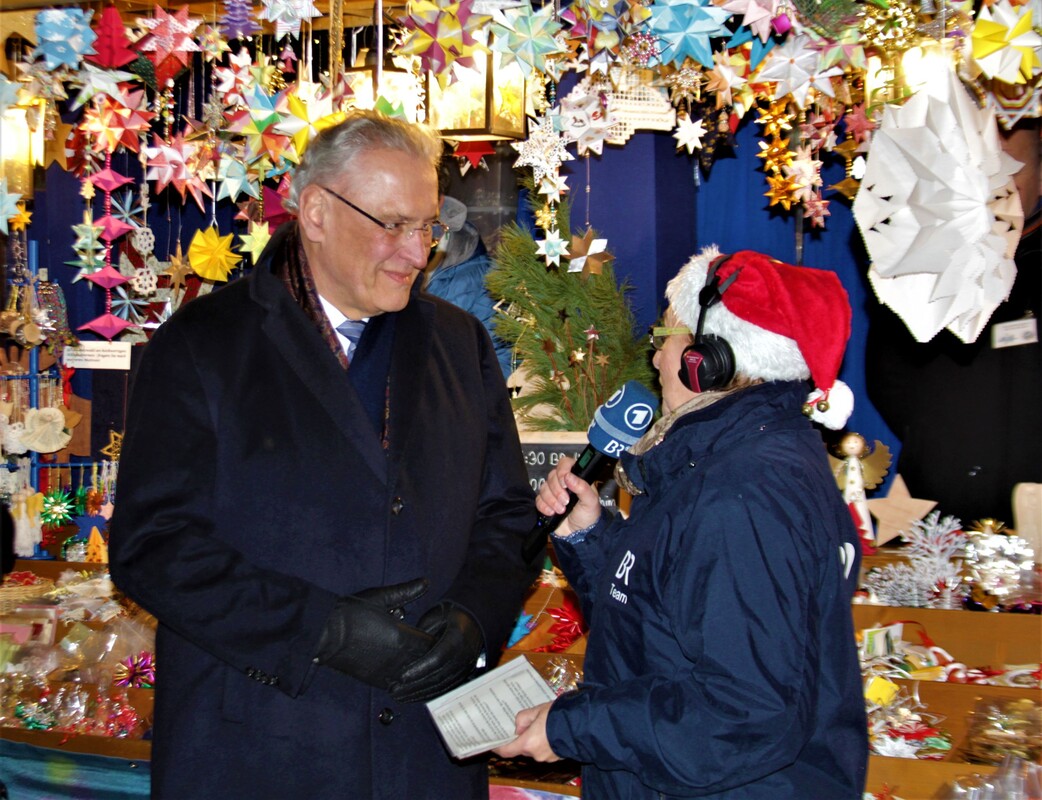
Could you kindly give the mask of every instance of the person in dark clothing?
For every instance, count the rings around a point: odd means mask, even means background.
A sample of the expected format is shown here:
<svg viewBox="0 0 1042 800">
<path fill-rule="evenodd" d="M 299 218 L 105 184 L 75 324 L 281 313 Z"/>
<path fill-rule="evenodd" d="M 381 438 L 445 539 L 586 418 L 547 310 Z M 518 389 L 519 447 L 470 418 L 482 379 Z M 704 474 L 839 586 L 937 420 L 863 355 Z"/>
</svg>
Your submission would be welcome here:
<svg viewBox="0 0 1042 800">
<path fill-rule="evenodd" d="M 1042 347 L 1038 339 L 1038 321 L 1042 312 L 1042 210 L 1040 206 L 1040 121 L 1026 120 L 1004 136 L 1004 149 L 1023 165 L 1015 177 L 1025 215 L 1025 223 L 1015 257 L 1017 274 L 1008 298 L 996 308 L 983 332 L 973 343 L 965 343 L 945 329 L 928 342 L 917 342 L 898 315 L 880 303 L 872 303 L 866 351 L 866 373 L 869 398 L 902 444 L 895 467 L 914 497 L 936 501 L 941 512 L 968 524 L 986 516 L 1013 523 L 1012 495 L 1015 484 L 1042 482 L 1042 460 L 1037 449 L 1042 437 Z"/>
<path fill-rule="evenodd" d="M 452 761 L 423 703 L 494 664 L 543 560 L 523 561 L 522 544 L 536 516 L 509 398 L 488 334 L 473 316 L 420 290 L 418 281 L 440 229 L 436 169 L 442 145 L 432 131 L 371 112 L 357 112 L 315 137 L 294 174 L 290 200 L 298 216 L 278 229 L 250 275 L 185 305 L 157 330 L 146 347 L 132 387 L 109 545 L 112 581 L 159 619 L 151 790 L 154 798 L 454 800 L 488 797 L 488 770 L 482 760 Z"/>
<path fill-rule="evenodd" d="M 564 514 L 570 492 L 578 502 L 553 535 L 554 551 L 579 597 L 590 629 L 580 688 L 516 716 L 518 738 L 496 752 L 550 762 L 564 756 L 582 762 L 583 794 L 601 800 L 662 800 L 685 797 L 754 800 L 861 800 L 868 757 L 867 727 L 850 605 L 858 578 L 860 551 L 856 529 L 829 468 L 826 447 L 810 419 L 841 428 L 852 407 L 842 408 L 843 387 L 835 379 L 850 330 L 850 305 L 835 273 L 785 265 L 749 250 L 722 257 L 713 248 L 690 260 L 666 288 L 670 304 L 657 335 L 654 359 L 662 389 L 662 417 L 620 460 L 615 476 L 634 496 L 630 518 L 608 518 L 591 486 L 571 472 L 570 458 L 555 467 L 536 499 L 541 514 Z M 819 387 L 808 398 L 806 378 Z"/>
</svg>

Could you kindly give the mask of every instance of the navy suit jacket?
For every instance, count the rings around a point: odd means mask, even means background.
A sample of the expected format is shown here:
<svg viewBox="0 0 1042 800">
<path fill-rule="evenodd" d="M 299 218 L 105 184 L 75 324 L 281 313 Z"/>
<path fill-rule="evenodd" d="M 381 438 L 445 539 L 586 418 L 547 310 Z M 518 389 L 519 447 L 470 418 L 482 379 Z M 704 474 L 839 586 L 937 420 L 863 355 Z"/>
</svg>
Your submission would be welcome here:
<svg viewBox="0 0 1042 800">
<path fill-rule="evenodd" d="M 488 334 L 474 317 L 419 291 L 395 316 L 389 366 L 390 447 L 386 450 L 354 387 L 321 335 L 270 268 L 282 245 L 278 235 L 250 275 L 188 304 L 157 330 L 142 356 L 131 393 L 110 542 L 111 573 L 115 584 L 157 617 L 157 680 L 153 759 L 154 798 L 363 798 L 463 800 L 488 794 L 483 763 L 456 764 L 447 756 L 423 704 L 397 705 L 388 694 L 312 662 L 324 624 L 338 596 L 424 576 L 431 583 L 428 593 L 406 609 L 410 623 L 442 599 L 458 602 L 477 618 L 494 662 L 540 564 L 522 564 L 520 544 L 536 517 L 506 388 Z"/>
</svg>

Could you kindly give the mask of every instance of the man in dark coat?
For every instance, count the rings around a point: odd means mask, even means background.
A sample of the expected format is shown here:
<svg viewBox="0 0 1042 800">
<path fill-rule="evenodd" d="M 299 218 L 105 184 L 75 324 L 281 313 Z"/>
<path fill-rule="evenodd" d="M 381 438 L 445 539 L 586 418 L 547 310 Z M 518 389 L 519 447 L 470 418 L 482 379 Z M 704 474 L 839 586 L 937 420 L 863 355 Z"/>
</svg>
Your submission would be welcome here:
<svg viewBox="0 0 1042 800">
<path fill-rule="evenodd" d="M 172 799 L 362 798 L 462 800 L 488 796 L 484 763 L 455 764 L 447 754 L 422 703 L 471 677 L 480 663 L 494 663 L 540 563 L 523 563 L 520 544 L 535 514 L 509 401 L 489 336 L 476 319 L 415 286 L 439 232 L 436 166 L 442 146 L 428 130 L 362 112 L 315 137 L 294 177 L 291 199 L 298 218 L 278 231 L 249 276 L 181 308 L 148 343 L 132 389 L 110 545 L 113 581 L 159 619 L 152 796 Z"/>
</svg>

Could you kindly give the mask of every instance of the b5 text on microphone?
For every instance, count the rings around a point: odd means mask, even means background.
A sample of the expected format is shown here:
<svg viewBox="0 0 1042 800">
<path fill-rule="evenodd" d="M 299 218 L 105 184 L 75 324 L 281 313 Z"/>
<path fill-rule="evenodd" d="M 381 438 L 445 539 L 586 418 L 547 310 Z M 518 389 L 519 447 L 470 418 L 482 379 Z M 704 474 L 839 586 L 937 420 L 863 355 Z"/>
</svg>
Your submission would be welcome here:
<svg viewBox="0 0 1042 800">
<path fill-rule="evenodd" d="M 639 440 L 651 424 L 659 403 L 654 394 L 638 381 L 632 380 L 627 382 L 596 410 L 587 432 L 588 444 L 573 465 L 571 472 L 591 484 L 616 463 L 620 455 Z M 533 559 L 544 545 L 547 535 L 558 527 L 575 505 L 577 498 L 572 493 L 565 512 L 547 517 L 542 514 L 523 544 L 523 556 L 526 561 Z"/>
</svg>

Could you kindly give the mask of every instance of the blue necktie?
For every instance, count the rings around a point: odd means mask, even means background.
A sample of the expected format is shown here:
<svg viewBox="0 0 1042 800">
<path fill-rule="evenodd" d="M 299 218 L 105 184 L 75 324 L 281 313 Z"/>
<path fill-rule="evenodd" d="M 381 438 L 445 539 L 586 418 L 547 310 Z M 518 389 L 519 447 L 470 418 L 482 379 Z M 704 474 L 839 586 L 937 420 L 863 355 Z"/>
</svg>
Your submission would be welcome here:
<svg viewBox="0 0 1042 800">
<path fill-rule="evenodd" d="M 343 322 L 337 327 L 337 331 L 342 335 L 347 338 L 349 343 L 346 354 L 349 362 L 350 361 L 365 328 L 366 321 L 357 321 L 348 319 Z"/>
</svg>

